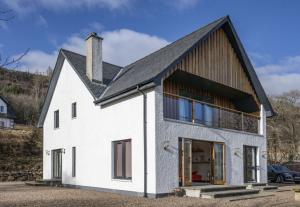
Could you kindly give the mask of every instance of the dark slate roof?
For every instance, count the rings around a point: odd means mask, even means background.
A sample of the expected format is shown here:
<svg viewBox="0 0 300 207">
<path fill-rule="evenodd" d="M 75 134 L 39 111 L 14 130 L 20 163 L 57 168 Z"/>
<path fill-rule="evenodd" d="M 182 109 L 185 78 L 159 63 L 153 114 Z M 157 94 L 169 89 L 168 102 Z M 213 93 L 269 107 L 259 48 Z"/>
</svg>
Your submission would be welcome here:
<svg viewBox="0 0 300 207">
<path fill-rule="evenodd" d="M 110 85 L 106 91 L 97 102 L 102 102 L 137 87 L 137 85 L 142 85 L 156 80 L 160 81 L 161 77 L 178 62 L 201 41 L 203 41 L 213 32 L 222 27 L 227 34 L 242 64 L 246 70 L 246 72 L 250 79 L 260 101 L 264 106 L 268 117 L 273 116 L 275 113 L 268 99 L 262 86 L 250 61 L 235 30 L 228 15 L 215 21 L 174 42 L 159 50 L 127 66 L 123 69 L 121 73 Z"/>
<path fill-rule="evenodd" d="M 95 100 L 100 97 L 100 96 L 104 91 L 113 79 L 119 72 L 121 69 L 121 67 L 103 61 L 103 68 L 104 74 L 103 76 L 104 80 L 104 84 L 101 84 L 90 81 L 86 74 L 86 57 L 82 55 L 63 49 L 61 49 L 59 53 L 57 61 L 51 78 L 50 85 L 48 89 L 46 98 L 45 98 L 42 111 L 38 123 L 38 127 L 42 127 L 53 95 L 62 67 L 64 60 L 67 59 L 70 64 L 75 71 L 86 86 Z"/>
<path fill-rule="evenodd" d="M 119 72 L 121 68 L 122 67 L 118 66 L 105 62 L 103 62 L 103 68 L 104 72 L 103 76 L 104 80 L 103 82 L 105 85 L 97 83 L 90 81 L 88 77 L 86 75 L 86 56 L 81 55 L 64 49 L 62 49 L 62 51 L 65 56 L 83 81 L 91 92 L 95 98 L 99 98 L 100 96 L 106 88 L 105 84 L 106 85 L 108 85 Z"/>
<path fill-rule="evenodd" d="M 15 112 L 14 111 L 7 100 L 2 96 L 0 94 L 0 99 L 1 99 L 6 103 L 7 107 L 7 112 L 6 114 L 2 113 L 0 113 L 0 118 L 7 118 L 12 119 L 16 118 Z"/>
<path fill-rule="evenodd" d="M 217 20 L 176 41 L 157 51 L 129 65 L 124 68 L 122 72 L 118 77 L 111 85 L 105 93 L 101 98 L 101 100 L 107 99 L 123 91 L 132 87 L 136 87 L 137 84 L 145 83 L 150 81 L 162 72 L 174 62 L 178 59 L 184 54 L 211 31 L 219 25 L 226 20 L 226 17 Z"/>
<path fill-rule="evenodd" d="M 64 59 L 67 59 L 91 93 L 95 99 L 97 103 L 102 102 L 131 90 L 151 82 L 159 83 L 164 74 L 176 64 L 196 46 L 200 41 L 204 41 L 211 33 L 222 27 L 227 34 L 235 50 L 251 81 L 259 99 L 264 106 L 267 112 L 267 116 L 271 116 L 275 114 L 271 105 L 249 59 L 235 30 L 228 15 L 215 21 L 195 31 L 157 51 L 123 68 L 120 73 L 121 67 L 103 62 L 104 74 L 104 85 L 92 82 L 87 78 L 85 68 L 86 66 L 85 61 L 86 57 L 66 50 L 61 49 L 52 77 L 51 82 L 40 118 L 38 126 L 42 126 L 57 82 Z"/>
</svg>

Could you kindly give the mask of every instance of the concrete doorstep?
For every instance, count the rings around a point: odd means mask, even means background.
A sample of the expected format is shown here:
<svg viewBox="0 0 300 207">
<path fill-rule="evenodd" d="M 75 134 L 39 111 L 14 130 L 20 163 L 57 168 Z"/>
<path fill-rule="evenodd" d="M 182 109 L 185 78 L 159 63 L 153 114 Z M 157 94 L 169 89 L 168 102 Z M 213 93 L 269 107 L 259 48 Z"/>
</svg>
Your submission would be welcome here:
<svg viewBox="0 0 300 207">
<path fill-rule="evenodd" d="M 207 199 L 219 198 L 248 195 L 260 193 L 259 192 L 261 191 L 258 189 L 246 189 L 247 186 L 243 185 L 244 186 L 221 186 L 212 185 L 208 186 L 203 186 L 183 187 L 182 190 L 184 191 L 184 195 L 188 197 L 209 198 Z"/>
</svg>

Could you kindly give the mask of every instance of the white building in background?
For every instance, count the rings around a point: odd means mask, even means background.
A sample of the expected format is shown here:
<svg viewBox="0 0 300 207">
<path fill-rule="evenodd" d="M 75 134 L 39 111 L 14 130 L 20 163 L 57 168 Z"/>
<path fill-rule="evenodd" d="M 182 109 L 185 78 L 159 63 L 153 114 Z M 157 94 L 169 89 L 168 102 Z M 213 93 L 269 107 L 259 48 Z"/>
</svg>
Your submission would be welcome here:
<svg viewBox="0 0 300 207">
<path fill-rule="evenodd" d="M 238 185 L 250 182 L 267 182 L 266 119 L 274 114 L 273 110 L 228 16 L 209 24 L 157 51 L 125 67 L 121 67 L 102 61 L 102 38 L 93 33 L 86 39 L 87 55 L 83 56 L 66 50 L 60 50 L 38 126 L 43 128 L 44 133 L 43 154 L 43 179 L 60 179 L 64 185 L 76 187 L 155 197 L 171 193 L 173 189 L 179 186 L 188 186 L 203 183 Z"/>
<path fill-rule="evenodd" d="M 7 100 L 2 96 L 0 96 L 0 129 L 7 128 L 14 128 L 14 124 L 15 114 L 12 109 Z"/>
</svg>

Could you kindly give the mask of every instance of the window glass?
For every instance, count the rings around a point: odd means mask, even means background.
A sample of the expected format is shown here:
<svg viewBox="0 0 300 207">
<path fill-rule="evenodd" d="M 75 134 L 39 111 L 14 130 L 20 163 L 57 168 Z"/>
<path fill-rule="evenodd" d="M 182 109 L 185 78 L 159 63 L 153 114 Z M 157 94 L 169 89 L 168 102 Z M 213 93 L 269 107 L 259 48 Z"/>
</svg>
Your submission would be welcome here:
<svg viewBox="0 0 300 207">
<path fill-rule="evenodd" d="M 77 103 L 75 102 L 73 103 L 72 104 L 72 118 L 76 118 L 77 116 Z"/>
<path fill-rule="evenodd" d="M 131 157 L 131 142 L 125 142 L 125 165 L 126 163 L 125 168 L 125 177 L 128 178 L 132 177 L 132 173 L 131 169 L 132 171 L 131 160 L 132 160 Z"/>
<path fill-rule="evenodd" d="M 132 175 L 132 155 L 131 144 L 131 140 L 124 140 L 120 141 L 117 141 L 113 142 L 113 148 L 114 152 L 113 153 L 114 157 L 113 161 L 114 161 L 113 165 L 114 169 L 114 178 L 123 179 L 131 179 Z"/>
<path fill-rule="evenodd" d="M 122 166 L 123 168 L 122 163 L 123 161 L 122 150 L 123 152 L 122 147 L 122 143 L 117 143 L 116 146 L 115 159 L 116 157 L 116 172 L 115 176 L 118 177 L 123 177 Z"/>
<path fill-rule="evenodd" d="M 72 177 L 75 177 L 76 175 L 76 147 L 72 147 Z"/>
<path fill-rule="evenodd" d="M 58 110 L 54 112 L 54 128 L 59 128 L 59 110 Z"/>
</svg>

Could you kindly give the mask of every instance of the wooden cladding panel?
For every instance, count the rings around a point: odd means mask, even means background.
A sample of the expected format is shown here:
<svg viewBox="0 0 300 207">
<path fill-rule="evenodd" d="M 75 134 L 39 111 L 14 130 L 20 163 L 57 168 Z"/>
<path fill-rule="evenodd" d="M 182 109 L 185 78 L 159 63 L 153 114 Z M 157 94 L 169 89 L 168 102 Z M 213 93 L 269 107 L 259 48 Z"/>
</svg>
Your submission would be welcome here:
<svg viewBox="0 0 300 207">
<path fill-rule="evenodd" d="M 259 103 L 255 92 L 253 87 L 240 62 L 226 34 L 223 29 L 219 29 L 210 36 L 204 41 L 199 44 L 184 58 L 175 66 L 174 70 L 179 69 L 223 84 L 240 90 L 250 94 L 254 97 L 257 103 Z"/>
</svg>

